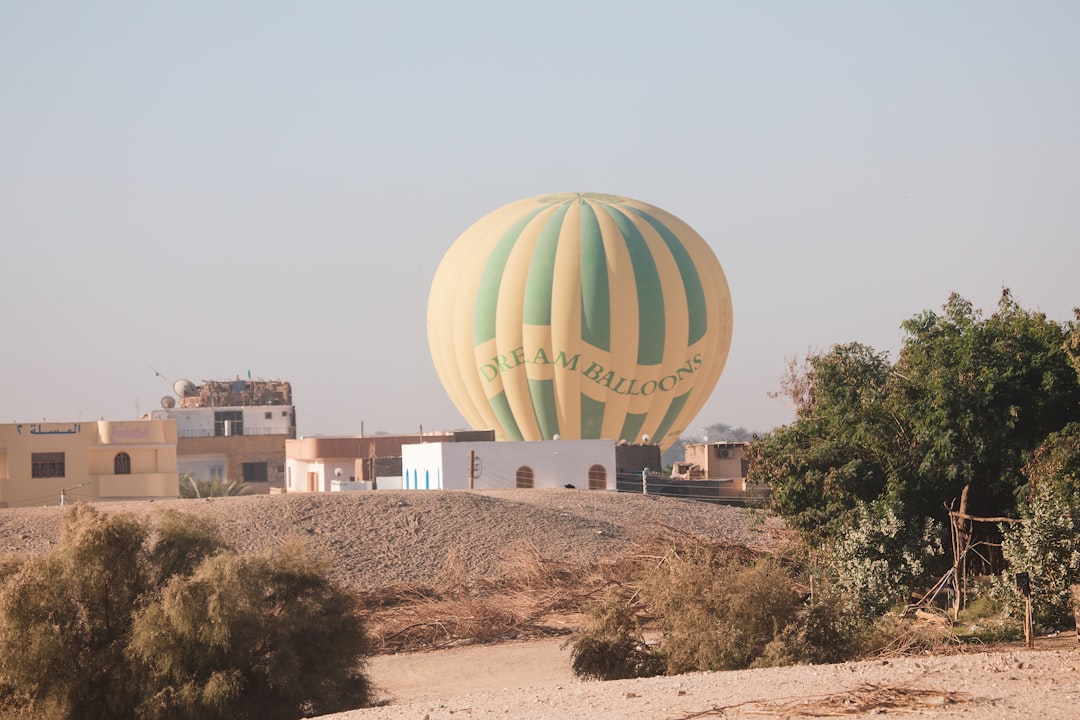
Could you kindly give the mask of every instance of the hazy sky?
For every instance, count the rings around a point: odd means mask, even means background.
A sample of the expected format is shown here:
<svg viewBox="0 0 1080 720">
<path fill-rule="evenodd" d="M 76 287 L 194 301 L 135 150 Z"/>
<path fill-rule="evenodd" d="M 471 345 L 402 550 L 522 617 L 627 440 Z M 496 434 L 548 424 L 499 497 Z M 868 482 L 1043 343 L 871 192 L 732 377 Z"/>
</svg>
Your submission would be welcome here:
<svg viewBox="0 0 1080 720">
<path fill-rule="evenodd" d="M 791 407 L 770 397 L 789 358 L 855 340 L 895 354 L 902 341 L 900 322 L 926 309 L 938 310 L 954 290 L 989 313 L 1006 285 L 1021 304 L 1064 322 L 1080 300 L 1080 2 L 1059 2 L 765 2 L 150 2 L 0 1 L 0 421 L 125 419 L 158 407 L 171 379 L 229 379 L 239 375 L 291 381 L 301 435 L 403 432 L 465 427 L 435 375 L 426 340 L 426 297 L 435 268 L 454 239 L 483 214 L 517 199 L 561 191 L 614 193 L 650 202 L 684 219 L 710 243 L 728 275 L 736 330 L 727 369 L 690 433 L 717 421 L 761 431 L 791 421 Z"/>
</svg>

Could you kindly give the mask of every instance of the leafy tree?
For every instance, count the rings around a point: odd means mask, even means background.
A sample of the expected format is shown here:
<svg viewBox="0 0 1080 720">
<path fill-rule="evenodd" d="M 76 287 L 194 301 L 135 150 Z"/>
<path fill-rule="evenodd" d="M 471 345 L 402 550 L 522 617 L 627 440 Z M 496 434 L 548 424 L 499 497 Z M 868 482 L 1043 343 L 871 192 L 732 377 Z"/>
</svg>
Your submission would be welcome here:
<svg viewBox="0 0 1080 720">
<path fill-rule="evenodd" d="M 273 556 L 243 557 L 228 550 L 214 526 L 178 512 L 158 514 L 156 526 L 125 512 L 104 514 L 83 503 L 64 511 L 58 548 L 46 555 L 33 558 L 5 558 L 0 564 L 0 708 L 4 715 L 41 718 L 296 717 L 309 712 L 333 712 L 366 703 L 370 691 L 359 660 L 368 652 L 367 641 L 350 597 L 327 582 L 326 567 L 293 546 Z"/>
<path fill-rule="evenodd" d="M 1016 507 L 1015 493 L 1026 482 L 1021 471 L 1035 449 L 1051 433 L 1080 418 L 1080 385 L 1064 350 L 1067 327 L 1048 320 L 1044 314 L 1022 310 L 1006 289 L 993 316 L 984 319 L 969 303 L 954 294 L 944 308 L 944 314 L 925 313 L 903 324 L 908 334 L 896 366 L 898 385 L 894 393 L 898 416 L 905 418 L 918 464 L 905 474 L 898 492 L 919 516 L 940 513 L 941 504 L 959 496 L 965 484 L 971 486 L 969 512 L 976 515 L 1014 514 Z"/>
<path fill-rule="evenodd" d="M 897 362 L 891 365 L 887 355 L 859 344 L 837 345 L 828 352 L 809 356 L 803 368 L 793 368 L 783 383 L 784 392 L 795 402 L 796 420 L 751 444 L 751 476 L 772 486 L 775 508 L 810 535 L 822 541 L 843 531 L 856 502 L 884 501 L 895 510 L 902 510 L 903 524 L 918 526 L 923 518 L 944 516 L 943 506 L 959 496 L 965 484 L 970 485 L 972 514 L 1008 514 L 1016 510 L 1015 492 L 1024 484 L 1021 468 L 1045 436 L 1080 417 L 1080 384 L 1064 349 L 1067 328 L 1019 307 L 1006 289 L 995 314 L 985 320 L 968 302 L 953 294 L 940 315 L 928 311 L 902 324 L 907 334 Z"/>
<path fill-rule="evenodd" d="M 884 492 L 895 469 L 891 449 L 896 443 L 896 425 L 888 404 L 888 390 L 892 372 L 886 355 L 861 344 L 835 345 L 829 352 L 808 357 L 801 368 L 793 364 L 783 382 L 785 391 L 795 404 L 796 419 L 793 424 L 781 427 L 751 443 L 748 449 L 751 478 L 771 484 L 773 508 L 812 538 L 823 540 L 839 532 L 858 502 L 871 502 Z"/>
</svg>

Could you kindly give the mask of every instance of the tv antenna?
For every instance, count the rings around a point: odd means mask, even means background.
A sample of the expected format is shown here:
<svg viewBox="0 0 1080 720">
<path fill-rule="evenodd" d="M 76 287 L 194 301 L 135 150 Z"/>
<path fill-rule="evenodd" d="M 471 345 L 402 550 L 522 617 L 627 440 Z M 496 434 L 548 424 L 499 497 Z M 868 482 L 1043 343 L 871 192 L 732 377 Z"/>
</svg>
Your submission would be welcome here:
<svg viewBox="0 0 1080 720">
<path fill-rule="evenodd" d="M 171 385 L 173 381 L 165 377 L 164 375 L 148 364 L 147 367 L 153 372 L 155 376 L 159 377 L 167 383 Z"/>
</svg>

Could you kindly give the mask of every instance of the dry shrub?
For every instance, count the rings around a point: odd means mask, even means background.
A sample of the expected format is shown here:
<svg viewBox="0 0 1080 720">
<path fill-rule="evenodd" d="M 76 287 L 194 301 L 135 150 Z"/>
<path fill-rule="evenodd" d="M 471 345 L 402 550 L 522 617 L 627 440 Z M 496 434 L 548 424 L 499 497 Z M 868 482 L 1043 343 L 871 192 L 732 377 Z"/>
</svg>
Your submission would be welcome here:
<svg viewBox="0 0 1080 720">
<path fill-rule="evenodd" d="M 666 660 L 661 652 L 652 648 L 646 643 L 633 601 L 623 589 L 613 589 L 589 614 L 587 627 L 575 635 L 572 641 L 571 663 L 574 674 L 580 677 L 603 680 L 624 679 L 653 676 L 663 674 L 666 668 Z"/>
<path fill-rule="evenodd" d="M 881 657 L 897 657 L 911 655 L 944 655 L 962 652 L 965 648 L 947 617 L 929 613 L 911 620 L 894 615 L 887 615 L 879 619 L 868 633 L 864 641 L 864 653 Z"/>
<path fill-rule="evenodd" d="M 643 593 L 665 632 L 664 648 L 668 656 L 668 671 L 673 674 L 701 670 L 729 670 L 749 667 L 768 645 L 794 617 L 800 601 L 785 571 L 773 561 L 762 559 L 747 563 L 743 552 L 721 547 L 704 547 L 683 555 L 671 555 L 643 584 Z"/>
<path fill-rule="evenodd" d="M 494 598 L 460 598 L 456 599 L 430 600 L 376 615 L 370 632 L 382 652 L 397 652 L 422 648 L 437 648 L 469 643 L 484 643 L 528 634 L 528 618 L 519 613 L 524 609 Z"/>
<path fill-rule="evenodd" d="M 850 659 L 860 654 L 868 628 L 853 604 L 847 597 L 834 593 L 825 593 L 814 601 L 799 608 L 794 617 L 764 649 L 761 655 L 753 663 L 753 667 L 769 667 L 799 664 L 835 663 Z"/>
<path fill-rule="evenodd" d="M 395 585 L 363 593 L 363 604 L 372 613 L 367 626 L 381 652 L 438 648 L 457 644 L 495 641 L 507 638 L 548 636 L 554 632 L 544 621 L 551 613 L 581 613 L 614 578 L 628 576 L 628 561 L 603 562 L 580 565 L 543 557 L 532 543 L 525 542 L 507 550 L 498 568 L 488 576 L 476 578 L 456 551 L 449 552 L 439 576 L 431 587 L 415 585 Z"/>
</svg>

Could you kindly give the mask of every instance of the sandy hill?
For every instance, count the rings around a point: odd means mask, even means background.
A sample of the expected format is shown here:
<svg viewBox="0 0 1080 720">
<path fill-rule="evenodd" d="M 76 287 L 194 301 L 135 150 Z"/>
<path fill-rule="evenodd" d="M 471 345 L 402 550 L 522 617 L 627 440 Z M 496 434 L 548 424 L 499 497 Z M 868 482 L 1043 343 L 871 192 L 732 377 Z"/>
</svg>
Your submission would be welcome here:
<svg viewBox="0 0 1080 720">
<path fill-rule="evenodd" d="M 472 574 L 480 576 L 493 571 L 509 549 L 528 543 L 541 557 L 570 561 L 614 557 L 631 549 L 635 543 L 666 534 L 692 533 L 752 546 L 766 546 L 780 531 L 776 522 L 744 509 L 671 498 L 578 490 L 542 490 L 450 491 L 383 491 L 356 493 L 265 495 L 227 498 L 98 504 L 100 510 L 150 514 L 165 506 L 217 519 L 229 540 L 240 550 L 259 550 L 274 547 L 290 537 L 302 537 L 313 550 L 330 554 L 335 576 L 344 583 L 367 589 L 400 582 L 425 583 L 436 579 L 450 554 Z M 61 506 L 0 509 L 0 551 L 43 552 L 57 542 Z"/>
</svg>

